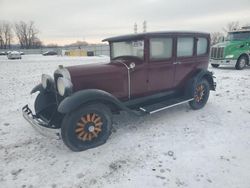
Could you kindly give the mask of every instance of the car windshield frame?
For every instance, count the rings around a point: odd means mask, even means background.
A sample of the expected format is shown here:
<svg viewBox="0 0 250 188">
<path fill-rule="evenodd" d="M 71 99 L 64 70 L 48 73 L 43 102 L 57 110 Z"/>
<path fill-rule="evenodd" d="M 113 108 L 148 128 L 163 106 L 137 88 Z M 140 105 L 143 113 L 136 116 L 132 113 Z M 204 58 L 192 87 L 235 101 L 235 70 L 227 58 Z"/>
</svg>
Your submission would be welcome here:
<svg viewBox="0 0 250 188">
<path fill-rule="evenodd" d="M 250 40 L 250 31 L 246 32 L 236 32 L 228 33 L 227 38 L 226 36 L 226 41 L 237 41 Z"/>
<path fill-rule="evenodd" d="M 121 57 L 133 57 L 137 58 L 141 60 L 144 60 L 145 58 L 145 39 L 135 39 L 131 40 L 115 41 L 110 42 L 110 55 L 112 60 Z M 115 48 L 121 48 L 126 49 L 128 50 L 129 47 L 132 47 L 129 50 L 132 50 L 131 53 L 125 53 L 129 51 L 126 51 L 125 50 L 123 55 L 121 52 L 117 52 L 118 55 L 114 55 L 115 51 Z M 138 53 L 143 53 L 139 55 L 138 54 Z M 137 54 L 137 55 L 135 54 L 136 52 Z M 116 45 L 118 46 L 115 46 Z M 133 50 L 134 49 L 136 50 Z"/>
</svg>

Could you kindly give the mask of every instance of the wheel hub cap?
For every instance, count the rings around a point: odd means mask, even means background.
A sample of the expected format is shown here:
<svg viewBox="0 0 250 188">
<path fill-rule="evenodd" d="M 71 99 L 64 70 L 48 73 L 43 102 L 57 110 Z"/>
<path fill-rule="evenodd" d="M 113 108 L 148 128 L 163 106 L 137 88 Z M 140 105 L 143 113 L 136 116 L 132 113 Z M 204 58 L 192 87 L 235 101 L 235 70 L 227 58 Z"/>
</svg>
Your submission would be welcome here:
<svg viewBox="0 0 250 188">
<path fill-rule="evenodd" d="M 90 132 L 94 132 L 95 127 L 93 126 L 89 126 L 88 131 Z"/>
<path fill-rule="evenodd" d="M 241 67 L 244 67 L 245 65 L 245 59 L 241 59 L 240 64 Z"/>
</svg>

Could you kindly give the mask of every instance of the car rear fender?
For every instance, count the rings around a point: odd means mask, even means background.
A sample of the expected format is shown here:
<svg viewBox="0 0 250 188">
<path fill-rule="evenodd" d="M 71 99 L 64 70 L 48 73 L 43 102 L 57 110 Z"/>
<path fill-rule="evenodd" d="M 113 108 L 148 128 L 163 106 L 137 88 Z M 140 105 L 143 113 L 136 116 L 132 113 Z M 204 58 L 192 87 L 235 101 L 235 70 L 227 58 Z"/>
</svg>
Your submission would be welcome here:
<svg viewBox="0 0 250 188">
<path fill-rule="evenodd" d="M 111 94 L 102 90 L 94 89 L 88 89 L 80 91 L 79 91 L 68 97 L 67 97 L 59 104 L 58 109 L 59 112 L 65 114 L 70 112 L 85 104 L 90 103 L 103 103 L 110 107 L 110 108 L 118 110 L 118 111 L 121 110 L 131 111 L 130 109 L 126 107 L 123 103 Z"/>
<path fill-rule="evenodd" d="M 210 87 L 210 91 L 211 90 L 215 91 L 216 87 L 216 84 L 214 80 L 215 76 L 213 76 L 213 72 L 207 71 L 209 70 L 200 69 L 196 74 L 194 78 L 195 82 L 197 82 L 202 79 L 206 79 L 209 83 Z"/>
<path fill-rule="evenodd" d="M 210 90 L 211 90 L 215 91 L 216 87 L 216 82 L 214 80 L 215 76 L 214 78 L 213 73 L 207 70 L 203 69 L 199 69 L 189 81 L 188 80 L 187 86 L 185 91 L 185 95 L 188 96 L 193 96 L 194 88 L 196 84 L 197 83 L 202 79 L 206 79 L 208 82 L 210 86 Z"/>
</svg>

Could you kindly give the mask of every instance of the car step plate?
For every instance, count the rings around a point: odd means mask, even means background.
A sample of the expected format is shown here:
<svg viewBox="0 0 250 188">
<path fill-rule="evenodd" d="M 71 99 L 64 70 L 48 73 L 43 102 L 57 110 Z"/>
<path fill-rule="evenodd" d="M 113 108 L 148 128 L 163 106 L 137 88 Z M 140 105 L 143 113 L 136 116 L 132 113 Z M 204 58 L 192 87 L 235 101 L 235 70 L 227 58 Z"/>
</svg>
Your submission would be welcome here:
<svg viewBox="0 0 250 188">
<path fill-rule="evenodd" d="M 159 102 L 160 103 L 156 103 L 152 105 L 144 106 L 140 107 L 139 109 L 145 113 L 147 113 L 152 114 L 169 108 L 183 104 L 188 102 L 194 100 L 193 98 L 189 99 L 179 98 L 175 98 L 177 99 L 171 99 Z"/>
</svg>

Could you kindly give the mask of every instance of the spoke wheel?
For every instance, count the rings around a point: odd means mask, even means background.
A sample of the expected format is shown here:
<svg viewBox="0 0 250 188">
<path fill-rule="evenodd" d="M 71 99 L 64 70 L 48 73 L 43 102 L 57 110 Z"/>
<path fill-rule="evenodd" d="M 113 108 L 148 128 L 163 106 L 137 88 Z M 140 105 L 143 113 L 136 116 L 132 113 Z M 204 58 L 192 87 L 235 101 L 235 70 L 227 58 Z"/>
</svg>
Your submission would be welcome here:
<svg viewBox="0 0 250 188">
<path fill-rule="evenodd" d="M 238 59 L 236 64 L 235 67 L 237 70 L 241 70 L 245 68 L 245 67 L 248 63 L 248 60 L 247 56 L 244 55 L 242 56 Z"/>
<path fill-rule="evenodd" d="M 210 86 L 207 80 L 206 79 L 202 79 L 192 88 L 195 88 L 191 90 L 193 90 L 193 96 L 194 100 L 190 101 L 189 104 L 191 108 L 196 110 L 199 109 L 203 108 L 206 104 L 209 97 L 210 91 Z"/>
<path fill-rule="evenodd" d="M 90 141 L 95 138 L 97 138 L 99 134 L 102 130 L 102 126 L 103 124 L 102 119 L 98 114 L 94 113 L 89 114 L 85 115 L 83 115 L 77 123 L 77 125 L 75 129 L 75 133 L 76 133 L 78 139 L 85 141 Z"/>
</svg>

